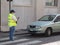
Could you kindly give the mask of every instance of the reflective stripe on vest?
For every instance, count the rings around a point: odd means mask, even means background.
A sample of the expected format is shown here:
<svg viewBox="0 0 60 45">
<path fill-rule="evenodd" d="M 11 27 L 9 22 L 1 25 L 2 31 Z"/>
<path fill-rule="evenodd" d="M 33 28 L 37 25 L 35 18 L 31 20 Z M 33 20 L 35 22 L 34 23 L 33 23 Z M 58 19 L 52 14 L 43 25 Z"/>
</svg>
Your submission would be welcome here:
<svg viewBox="0 0 60 45">
<path fill-rule="evenodd" d="M 8 17 L 8 26 L 12 27 L 10 26 L 16 26 L 17 24 L 15 23 L 17 22 L 12 19 L 12 16 L 16 16 L 12 14 L 9 14 Z"/>
</svg>

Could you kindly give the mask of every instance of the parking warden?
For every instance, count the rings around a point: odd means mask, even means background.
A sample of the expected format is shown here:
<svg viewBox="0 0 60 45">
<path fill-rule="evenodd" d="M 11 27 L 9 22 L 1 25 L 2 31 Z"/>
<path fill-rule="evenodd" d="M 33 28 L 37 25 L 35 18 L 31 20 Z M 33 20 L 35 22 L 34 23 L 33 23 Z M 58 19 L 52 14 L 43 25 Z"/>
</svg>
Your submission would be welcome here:
<svg viewBox="0 0 60 45">
<path fill-rule="evenodd" d="M 17 24 L 17 19 L 15 15 L 15 11 L 13 10 L 11 10 L 8 16 L 8 21 L 9 31 L 10 29 L 9 34 L 10 40 L 13 41 L 14 39 L 13 38 L 15 30 L 15 28 Z"/>
</svg>

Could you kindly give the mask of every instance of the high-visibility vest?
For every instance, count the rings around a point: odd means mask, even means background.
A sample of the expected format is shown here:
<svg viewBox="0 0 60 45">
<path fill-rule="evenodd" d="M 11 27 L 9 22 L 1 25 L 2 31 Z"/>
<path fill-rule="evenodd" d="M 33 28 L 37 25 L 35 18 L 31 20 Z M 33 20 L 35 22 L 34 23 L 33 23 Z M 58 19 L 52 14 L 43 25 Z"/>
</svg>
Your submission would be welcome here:
<svg viewBox="0 0 60 45">
<path fill-rule="evenodd" d="M 17 25 L 15 20 L 12 19 L 12 16 L 16 16 L 13 14 L 9 14 L 8 17 L 8 25 L 9 27 L 16 26 Z"/>
</svg>

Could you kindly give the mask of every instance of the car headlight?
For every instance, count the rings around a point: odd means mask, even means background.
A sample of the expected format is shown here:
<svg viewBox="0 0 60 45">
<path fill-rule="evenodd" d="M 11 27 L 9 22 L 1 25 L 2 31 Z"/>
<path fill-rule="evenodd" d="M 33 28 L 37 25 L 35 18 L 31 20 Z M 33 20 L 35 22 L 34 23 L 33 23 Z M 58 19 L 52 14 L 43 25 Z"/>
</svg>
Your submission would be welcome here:
<svg viewBox="0 0 60 45">
<path fill-rule="evenodd" d="M 41 26 L 36 26 L 36 28 L 41 28 Z"/>
</svg>

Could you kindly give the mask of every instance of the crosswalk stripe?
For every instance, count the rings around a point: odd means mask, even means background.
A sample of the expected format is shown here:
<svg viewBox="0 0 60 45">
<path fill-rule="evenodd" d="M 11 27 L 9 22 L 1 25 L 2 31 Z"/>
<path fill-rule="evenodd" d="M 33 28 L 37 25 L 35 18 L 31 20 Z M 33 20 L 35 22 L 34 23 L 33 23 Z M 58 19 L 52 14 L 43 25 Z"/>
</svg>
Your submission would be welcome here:
<svg viewBox="0 0 60 45">
<path fill-rule="evenodd" d="M 10 38 L 8 37 L 4 38 L 0 38 L 0 41 L 4 40 L 8 40 Z M 15 36 L 14 38 L 16 38 Z"/>
<path fill-rule="evenodd" d="M 60 41 L 55 41 L 57 42 L 53 42 L 44 44 L 41 45 L 60 45 Z"/>
<path fill-rule="evenodd" d="M 0 45 L 4 45 L 9 44 L 20 42 L 30 40 L 28 39 L 21 39 L 17 40 L 11 41 L 0 43 Z"/>
<path fill-rule="evenodd" d="M 35 40 L 33 41 L 28 42 L 17 44 L 18 45 L 30 45 L 42 42 L 42 41 Z"/>
</svg>

